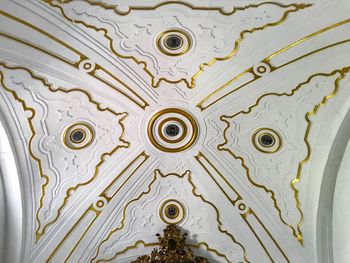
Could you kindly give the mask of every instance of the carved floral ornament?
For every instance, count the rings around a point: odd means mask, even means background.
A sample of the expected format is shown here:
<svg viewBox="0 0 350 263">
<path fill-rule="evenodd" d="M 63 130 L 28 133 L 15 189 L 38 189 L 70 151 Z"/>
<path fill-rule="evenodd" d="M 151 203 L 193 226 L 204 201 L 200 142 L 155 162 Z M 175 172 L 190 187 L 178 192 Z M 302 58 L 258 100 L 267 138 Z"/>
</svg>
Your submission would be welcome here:
<svg viewBox="0 0 350 263">
<path fill-rule="evenodd" d="M 164 234 L 163 238 L 160 234 L 157 234 L 159 242 L 159 249 L 155 248 L 152 252 L 150 256 L 147 255 L 139 257 L 138 259 L 131 263 L 210 263 L 206 258 L 200 257 L 194 255 L 192 250 L 186 243 L 187 233 L 184 233 L 181 237 L 181 231 L 174 225 L 169 225 L 163 230 Z"/>
</svg>

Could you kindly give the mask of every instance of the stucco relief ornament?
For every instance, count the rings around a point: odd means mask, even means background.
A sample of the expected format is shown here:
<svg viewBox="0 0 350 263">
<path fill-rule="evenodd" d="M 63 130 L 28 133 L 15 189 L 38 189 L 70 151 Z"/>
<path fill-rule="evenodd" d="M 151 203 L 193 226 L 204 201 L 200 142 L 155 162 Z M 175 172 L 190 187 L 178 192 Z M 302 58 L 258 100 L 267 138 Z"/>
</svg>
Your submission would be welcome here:
<svg viewBox="0 0 350 263">
<path fill-rule="evenodd" d="M 185 233 L 181 236 L 180 230 L 174 225 L 169 225 L 163 230 L 164 234 L 163 238 L 160 234 L 157 234 L 159 242 L 159 249 L 154 249 L 150 256 L 145 255 L 140 257 L 131 263 L 164 263 L 162 262 L 171 263 L 209 263 L 209 261 L 202 257 L 194 256 L 192 249 L 187 246 L 186 243 L 187 233 Z"/>
</svg>

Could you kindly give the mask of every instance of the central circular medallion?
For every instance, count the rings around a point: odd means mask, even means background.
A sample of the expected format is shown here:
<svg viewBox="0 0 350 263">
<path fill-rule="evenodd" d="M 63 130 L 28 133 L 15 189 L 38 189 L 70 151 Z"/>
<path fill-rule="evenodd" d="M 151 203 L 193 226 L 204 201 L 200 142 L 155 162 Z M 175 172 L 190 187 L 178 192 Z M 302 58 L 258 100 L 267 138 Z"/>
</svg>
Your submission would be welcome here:
<svg viewBox="0 0 350 263">
<path fill-rule="evenodd" d="M 150 120 L 148 124 L 148 136 L 152 144 L 158 149 L 165 152 L 180 152 L 185 150 L 192 146 L 196 140 L 198 136 L 198 125 L 196 121 L 192 115 L 185 111 L 181 109 L 175 108 L 169 108 L 160 111 L 153 115 Z"/>
</svg>

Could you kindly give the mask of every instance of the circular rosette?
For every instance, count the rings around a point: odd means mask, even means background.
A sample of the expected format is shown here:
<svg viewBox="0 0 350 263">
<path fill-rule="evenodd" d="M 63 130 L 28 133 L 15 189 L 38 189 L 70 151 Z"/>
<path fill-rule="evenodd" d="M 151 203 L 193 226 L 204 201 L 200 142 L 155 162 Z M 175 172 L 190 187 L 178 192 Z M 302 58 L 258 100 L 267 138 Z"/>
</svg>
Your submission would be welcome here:
<svg viewBox="0 0 350 263">
<path fill-rule="evenodd" d="M 257 76 L 261 77 L 271 72 L 271 66 L 267 63 L 263 62 L 261 62 L 259 63 L 253 67 L 253 73 Z"/>
<path fill-rule="evenodd" d="M 264 153 L 272 153 L 276 152 L 280 149 L 282 145 L 282 141 L 281 137 L 275 130 L 268 128 L 260 128 L 253 133 L 252 140 L 254 147 L 258 150 Z"/>
<path fill-rule="evenodd" d="M 94 131 L 92 127 L 89 124 L 85 123 L 75 123 L 66 128 L 66 129 L 63 136 L 63 141 L 66 146 L 71 149 L 76 150 L 82 149 L 87 147 L 92 143 L 94 136 Z"/>
<path fill-rule="evenodd" d="M 178 152 L 186 150 L 194 144 L 198 136 L 198 127 L 197 123 L 191 114 L 183 110 L 174 108 L 165 109 L 153 115 L 149 122 L 148 127 L 148 136 L 152 144 L 157 148 L 162 151 L 167 152 Z"/>
<path fill-rule="evenodd" d="M 191 40 L 187 33 L 181 30 L 173 29 L 175 30 L 169 30 L 161 33 L 157 38 L 156 44 L 159 51 L 166 55 L 171 56 L 178 56 L 186 53 L 190 48 L 191 44 Z"/>
<path fill-rule="evenodd" d="M 81 61 L 79 65 L 79 69 L 80 69 L 88 73 L 93 71 L 95 69 L 96 65 L 93 61 L 89 59 L 84 59 L 86 60 Z"/>
<path fill-rule="evenodd" d="M 160 216 L 162 220 L 163 221 L 167 224 L 177 224 L 181 222 L 182 222 L 186 215 L 184 206 L 178 201 L 176 200 L 170 199 L 172 200 L 167 200 L 163 202 L 160 208 Z"/>
</svg>

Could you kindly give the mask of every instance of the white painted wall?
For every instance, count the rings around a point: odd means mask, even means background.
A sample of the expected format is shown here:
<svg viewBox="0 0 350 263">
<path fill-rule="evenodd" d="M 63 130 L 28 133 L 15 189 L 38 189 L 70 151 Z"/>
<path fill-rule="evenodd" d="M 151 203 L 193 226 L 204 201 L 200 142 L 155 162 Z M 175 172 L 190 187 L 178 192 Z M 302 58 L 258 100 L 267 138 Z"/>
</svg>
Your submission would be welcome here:
<svg viewBox="0 0 350 263">
<path fill-rule="evenodd" d="M 333 239 L 334 259 L 334 263 L 350 263 L 350 196 L 350 142 L 349 142 L 342 161 L 337 180 L 336 185 L 334 197 L 333 224 Z"/>
<path fill-rule="evenodd" d="M 0 262 L 7 263 L 14 263 L 21 262 L 22 226 L 22 205 L 20 189 L 19 178 L 15 161 L 8 137 L 0 121 L 0 237 L 1 235 L 0 244 Z"/>
</svg>

